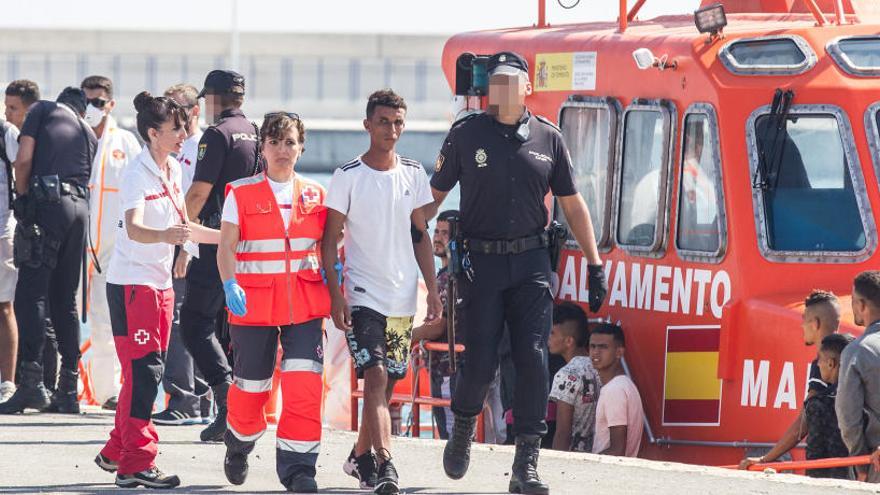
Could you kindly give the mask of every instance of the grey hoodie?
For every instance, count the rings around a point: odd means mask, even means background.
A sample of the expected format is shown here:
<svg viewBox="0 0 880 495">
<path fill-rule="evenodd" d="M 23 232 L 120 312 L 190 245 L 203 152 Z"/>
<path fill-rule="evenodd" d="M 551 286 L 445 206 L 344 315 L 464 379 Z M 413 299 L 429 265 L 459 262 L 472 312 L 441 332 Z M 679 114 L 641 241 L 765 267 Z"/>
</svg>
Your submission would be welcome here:
<svg viewBox="0 0 880 495">
<path fill-rule="evenodd" d="M 880 332 L 880 321 L 876 321 L 866 328 L 864 334 L 845 347 L 841 356 L 840 371 L 835 408 L 842 437 L 851 455 L 862 455 L 870 453 L 880 445 Z M 880 481 L 880 474 L 871 469 L 867 481 L 876 482 Z"/>
</svg>

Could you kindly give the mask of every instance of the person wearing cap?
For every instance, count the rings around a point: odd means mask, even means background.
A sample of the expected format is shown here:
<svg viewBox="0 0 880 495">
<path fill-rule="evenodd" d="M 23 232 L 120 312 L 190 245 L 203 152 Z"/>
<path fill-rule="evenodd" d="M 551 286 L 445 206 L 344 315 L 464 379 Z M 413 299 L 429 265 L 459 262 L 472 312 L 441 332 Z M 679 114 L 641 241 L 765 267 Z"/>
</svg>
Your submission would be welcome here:
<svg viewBox="0 0 880 495">
<path fill-rule="evenodd" d="M 106 409 L 114 410 L 118 401 L 121 371 L 114 344 L 106 295 L 106 273 L 114 247 L 119 216 L 119 199 L 118 194 L 122 172 L 129 162 L 141 152 L 141 146 L 132 132 L 120 128 L 111 114 L 116 105 L 113 82 L 105 76 L 95 75 L 84 78 L 80 86 L 86 95 L 87 105 L 84 120 L 93 130 L 98 140 L 98 150 L 95 156 L 89 183 L 90 195 L 90 218 L 89 227 L 90 245 L 94 249 L 97 262 L 90 259 L 87 272 L 89 292 L 87 302 L 91 346 L 88 366 L 93 398 Z"/>
<path fill-rule="evenodd" d="M 589 309 L 598 311 L 607 290 L 589 212 L 573 181 L 571 160 L 559 128 L 545 118 L 531 114 L 524 102 L 532 90 L 526 61 L 516 53 L 504 52 L 493 55 L 488 62 L 489 83 L 487 112 L 469 115 L 453 125 L 439 153 L 431 182 L 436 208 L 457 182 L 461 185 L 460 230 L 464 239 L 463 272 L 459 277 L 459 289 L 462 300 L 459 314 L 466 349 L 452 401 L 453 429 L 444 451 L 443 464 L 447 475 L 455 480 L 464 476 L 468 467 L 476 417 L 481 412 L 488 389 L 498 366 L 498 347 L 503 331 L 509 332 L 513 361 L 517 371 L 513 412 L 516 449 L 509 487 L 510 492 L 548 494 L 549 486 L 538 477 L 537 464 L 541 438 L 547 431 L 545 416 L 548 397 L 547 342 L 552 323 L 551 262 L 549 252 L 547 193 L 554 194 L 589 265 Z"/>
<path fill-rule="evenodd" d="M 67 87 L 59 96 L 56 102 L 40 101 L 31 106 L 21 130 L 18 154 L 14 163 L 16 198 L 13 211 L 18 222 L 14 236 L 14 261 L 19 270 L 15 296 L 14 309 L 20 332 L 21 352 L 20 385 L 14 395 L 0 406 L 0 414 L 22 413 L 26 408 L 41 410 L 51 409 L 63 413 L 80 413 L 77 395 L 80 334 L 80 326 L 77 316 L 76 295 L 83 266 L 88 224 L 88 187 L 91 169 L 97 147 L 97 137 L 83 119 L 86 109 L 85 93 L 79 88 Z M 50 401 L 43 379 L 42 359 L 48 316 L 57 336 L 61 361 L 58 386 Z"/>
<path fill-rule="evenodd" d="M 213 70 L 207 76 L 198 98 L 205 98 L 206 119 L 213 123 L 203 134 L 198 146 L 197 160 L 192 182 L 186 194 L 186 205 L 190 219 L 212 228 L 220 227 L 227 183 L 261 172 L 257 130 L 240 109 L 244 101 L 245 83 L 243 76 L 231 70 Z M 233 376 L 225 350 L 230 347 L 224 302 L 225 297 L 217 263 L 217 246 L 200 245 L 197 258 L 192 260 L 186 278 L 186 292 L 180 314 L 180 327 L 184 343 L 205 380 L 212 389 L 217 409 L 216 418 L 200 434 L 201 441 L 221 442 L 227 427 L 227 395 Z M 187 258 L 176 262 L 185 265 Z"/>
</svg>

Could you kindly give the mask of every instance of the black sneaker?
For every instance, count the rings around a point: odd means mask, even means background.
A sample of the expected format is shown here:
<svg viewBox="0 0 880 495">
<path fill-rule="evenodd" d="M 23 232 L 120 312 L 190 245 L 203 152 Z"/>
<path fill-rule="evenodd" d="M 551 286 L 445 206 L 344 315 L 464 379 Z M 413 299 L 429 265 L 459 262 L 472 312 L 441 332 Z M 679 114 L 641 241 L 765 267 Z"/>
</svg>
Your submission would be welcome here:
<svg viewBox="0 0 880 495">
<path fill-rule="evenodd" d="M 359 480 L 361 489 L 372 488 L 376 486 L 377 478 L 376 460 L 372 452 L 368 451 L 360 456 L 355 456 L 355 449 L 353 448 L 343 466 L 343 469 L 346 474 Z"/>
<path fill-rule="evenodd" d="M 178 476 L 165 474 L 156 467 L 128 475 L 117 474 L 115 483 L 118 487 L 125 488 L 131 488 L 139 486 L 150 488 L 168 489 L 177 487 L 180 483 Z"/>
<path fill-rule="evenodd" d="M 318 493 L 318 486 L 315 478 L 306 474 L 301 474 L 296 476 L 284 484 L 287 491 L 295 493 Z"/>
<path fill-rule="evenodd" d="M 377 482 L 374 491 L 375 494 L 384 495 L 396 495 L 400 493 L 399 484 L 399 479 L 398 474 L 392 463 L 390 458 L 378 466 Z"/>
<path fill-rule="evenodd" d="M 192 425 L 201 423 L 201 418 L 180 411 L 169 409 L 163 411 L 152 415 L 151 419 L 155 424 L 164 425 Z"/>
<path fill-rule="evenodd" d="M 109 459 L 109 458 L 100 453 L 94 459 L 95 464 L 104 471 L 112 473 L 117 471 L 118 467 L 118 463 Z"/>
<path fill-rule="evenodd" d="M 118 405 L 118 398 L 117 396 L 113 396 L 106 400 L 102 405 L 102 409 L 107 410 L 115 411 L 117 409 Z"/>
<path fill-rule="evenodd" d="M 224 460 L 224 473 L 228 481 L 234 485 L 242 485 L 245 481 L 247 477 L 249 468 L 247 458 L 247 454 L 241 453 L 231 453 L 227 450 Z"/>
</svg>

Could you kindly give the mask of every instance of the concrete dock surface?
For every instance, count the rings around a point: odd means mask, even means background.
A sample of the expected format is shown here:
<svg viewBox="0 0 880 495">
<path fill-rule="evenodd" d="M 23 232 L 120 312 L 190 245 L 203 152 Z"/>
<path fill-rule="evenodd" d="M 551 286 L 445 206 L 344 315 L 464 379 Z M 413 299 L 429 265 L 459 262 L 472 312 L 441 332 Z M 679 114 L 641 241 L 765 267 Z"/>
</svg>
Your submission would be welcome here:
<svg viewBox="0 0 880 495">
<path fill-rule="evenodd" d="M 810 495 L 880 493 L 880 486 L 847 481 L 817 480 L 798 475 L 751 473 L 681 464 L 542 450 L 539 464 L 542 477 L 550 483 L 552 494 L 787 494 Z M 0 493 L 101 493 L 113 491 L 128 493 L 156 493 L 152 490 L 119 489 L 113 484 L 114 476 L 95 467 L 93 459 L 105 442 L 113 422 L 112 413 L 88 407 L 80 416 L 32 413 L 0 417 Z M 158 426 L 160 441 L 157 464 L 164 472 L 178 474 L 183 484 L 171 492 L 194 493 L 285 493 L 277 478 L 274 463 L 274 427 L 263 436 L 250 458 L 250 474 L 243 486 L 230 486 L 223 474 L 224 445 L 203 443 L 198 440 L 200 426 Z M 514 449 L 510 446 L 474 445 L 469 473 L 460 481 L 447 479 L 442 470 L 443 441 L 395 438 L 392 451 L 401 480 L 402 492 L 415 494 L 456 493 L 506 493 Z M 355 439 L 352 432 L 325 429 L 319 460 L 317 480 L 322 493 L 369 493 L 357 488 L 357 481 L 343 473 L 341 467 Z"/>
</svg>

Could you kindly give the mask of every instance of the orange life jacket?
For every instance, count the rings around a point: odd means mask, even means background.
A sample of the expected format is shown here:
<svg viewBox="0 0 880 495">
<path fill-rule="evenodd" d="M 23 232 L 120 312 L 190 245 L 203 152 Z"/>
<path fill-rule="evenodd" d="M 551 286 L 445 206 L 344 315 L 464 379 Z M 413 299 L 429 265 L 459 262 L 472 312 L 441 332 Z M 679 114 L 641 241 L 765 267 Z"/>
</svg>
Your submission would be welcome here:
<svg viewBox="0 0 880 495">
<path fill-rule="evenodd" d="M 241 318 L 229 312 L 229 322 L 236 325 L 271 326 L 294 324 L 328 316 L 330 311 L 330 296 L 322 277 L 318 241 L 322 238 L 327 212 L 324 203 L 325 189 L 316 182 L 295 176 L 290 223 L 285 227 L 279 207 L 265 173 L 241 179 L 227 185 L 226 194 L 233 189 L 238 211 L 240 237 L 236 250 L 236 280 L 246 293 L 247 313 Z"/>
</svg>

